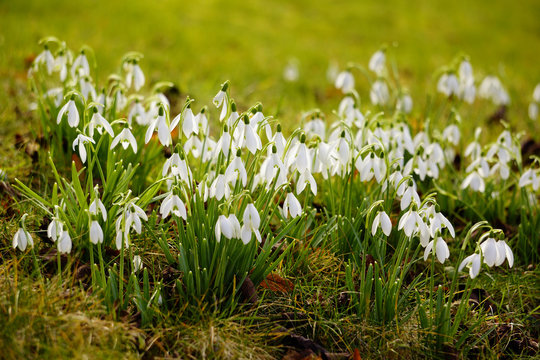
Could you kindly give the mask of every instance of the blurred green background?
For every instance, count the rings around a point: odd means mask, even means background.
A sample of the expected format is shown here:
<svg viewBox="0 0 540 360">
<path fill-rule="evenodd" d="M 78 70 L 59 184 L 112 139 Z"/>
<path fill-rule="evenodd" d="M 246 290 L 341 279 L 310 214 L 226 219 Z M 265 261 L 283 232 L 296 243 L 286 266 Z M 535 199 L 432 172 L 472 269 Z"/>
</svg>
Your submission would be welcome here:
<svg viewBox="0 0 540 360">
<path fill-rule="evenodd" d="M 141 64 L 149 82 L 168 79 L 179 85 L 182 92 L 194 95 L 200 105 L 207 104 L 225 79 L 231 79 L 233 96 L 247 105 L 260 101 L 273 112 L 279 105 L 284 116 L 292 116 L 315 106 L 325 108 L 326 94 L 332 90 L 325 77 L 329 62 L 334 61 L 342 68 L 351 60 L 367 66 L 370 55 L 385 43 L 391 47 L 391 58 L 396 60 L 404 83 L 410 90 L 418 107 L 425 101 L 426 91 L 433 91 L 435 84 L 432 74 L 461 53 L 469 54 L 478 79 L 489 72 L 499 75 L 510 92 L 513 105 L 523 116 L 535 85 L 540 79 L 540 0 L 446 1 L 377 1 L 337 0 L 260 1 L 218 0 L 180 1 L 164 0 L 147 1 L 135 0 L 127 2 L 87 0 L 70 1 L 0 0 L 0 73 L 3 89 L 11 95 L 0 100 L 2 123 L 17 115 L 12 111 L 13 95 L 25 94 L 16 84 L 25 80 L 25 59 L 41 50 L 37 43 L 41 37 L 52 35 L 64 41 L 75 51 L 85 44 L 95 49 L 99 70 L 98 79 L 103 81 L 110 72 L 117 70 L 122 55 L 129 51 L 139 51 L 146 55 Z M 299 59 L 300 79 L 295 85 L 285 84 L 282 76 L 284 67 L 291 58 Z M 369 83 L 358 75 L 357 86 L 364 99 L 369 90 Z"/>
</svg>

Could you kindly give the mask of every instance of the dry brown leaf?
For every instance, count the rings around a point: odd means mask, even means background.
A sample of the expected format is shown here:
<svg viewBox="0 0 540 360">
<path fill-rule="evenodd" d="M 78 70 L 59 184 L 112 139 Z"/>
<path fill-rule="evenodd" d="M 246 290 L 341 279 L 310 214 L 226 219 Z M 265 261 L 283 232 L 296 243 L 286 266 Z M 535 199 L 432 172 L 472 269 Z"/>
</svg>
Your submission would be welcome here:
<svg viewBox="0 0 540 360">
<path fill-rule="evenodd" d="M 274 273 L 270 273 L 266 278 L 261 284 L 262 287 L 270 290 L 276 292 L 288 293 L 294 289 L 294 285 L 292 281 L 281 277 Z"/>
</svg>

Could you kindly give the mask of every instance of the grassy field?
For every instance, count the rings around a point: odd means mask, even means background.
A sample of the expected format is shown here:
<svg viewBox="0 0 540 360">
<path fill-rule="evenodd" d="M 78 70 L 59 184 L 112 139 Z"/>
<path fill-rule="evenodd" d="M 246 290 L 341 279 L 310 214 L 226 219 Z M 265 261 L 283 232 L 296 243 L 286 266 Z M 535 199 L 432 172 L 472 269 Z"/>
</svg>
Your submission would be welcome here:
<svg viewBox="0 0 540 360">
<path fill-rule="evenodd" d="M 42 158 L 34 163 L 27 145 L 41 131 L 37 114 L 28 110 L 35 99 L 28 88 L 27 73 L 31 61 L 41 50 L 37 41 L 46 36 L 55 36 L 75 51 L 85 44 L 93 49 L 98 67 L 96 81 L 104 86 L 110 73 L 120 70 L 122 56 L 131 50 L 145 54 L 141 62 L 148 86 L 165 79 L 177 85 L 182 99 L 189 95 L 194 98 L 197 110 L 205 104 L 213 108 L 211 100 L 224 80 L 231 80 L 231 92 L 242 111 L 261 101 L 266 115 L 275 115 L 287 131 L 296 128 L 304 112 L 320 107 L 330 119 L 342 96 L 327 78 L 328 65 L 335 64 L 342 70 L 352 61 L 366 67 L 372 53 L 387 45 L 389 65 L 396 66 L 400 79 L 415 100 L 411 123 L 420 124 L 435 91 L 439 72 L 461 54 L 469 56 L 478 81 L 489 73 L 499 76 L 512 98 L 506 118 L 514 131 L 525 131 L 527 137 L 540 142 L 540 124 L 529 119 L 526 112 L 534 88 L 540 81 L 540 2 L 532 0 L 456 1 L 269 1 L 205 0 L 189 2 L 168 0 L 150 1 L 5 1 L 0 1 L 0 167 L 10 181 L 17 177 L 40 193 L 50 191 L 52 174 Z M 513 270 L 503 269 L 478 277 L 471 292 L 471 301 L 478 305 L 460 330 L 460 352 L 450 345 L 435 353 L 422 339 L 432 336 L 419 329 L 416 304 L 404 308 L 404 318 L 397 327 L 357 316 L 351 304 L 351 285 L 347 282 L 348 260 L 321 239 L 317 246 L 299 242 L 274 271 L 280 277 L 264 290 L 259 287 L 257 305 L 245 304 L 227 312 L 176 304 L 172 313 L 155 313 L 153 323 L 145 324 L 133 305 L 124 310 L 116 304 L 112 312 L 99 292 L 88 291 L 88 276 L 76 257 L 58 258 L 65 270 L 61 277 L 55 271 L 56 259 L 40 253 L 45 281 L 34 271 L 31 257 L 14 251 L 10 246 L 21 214 L 29 211 L 32 225 L 40 227 L 42 215 L 26 201 L 16 201 L 11 188 L 0 184 L 0 359 L 43 357 L 68 358 L 174 358 L 317 359 L 319 343 L 335 359 L 452 357 L 489 358 L 538 356 L 540 273 L 536 263 L 518 259 Z M 475 126 L 482 126 L 497 107 L 484 101 L 460 110 L 464 121 L 464 142 L 468 142 Z M 453 195 L 443 194 L 446 208 L 453 209 L 458 232 L 467 232 L 470 213 L 454 203 Z M 157 244 L 139 245 L 150 257 L 159 277 L 164 261 Z M 459 201 L 476 205 L 487 218 L 499 203 L 473 196 Z M 369 103 L 370 83 L 356 72 L 357 88 L 363 105 Z M 298 63 L 299 81 L 286 82 L 282 71 L 290 61 Z M 516 237 L 519 222 L 500 222 L 493 214 L 494 223 Z M 421 277 L 430 267 L 413 262 L 410 276 Z M 486 131 L 492 138 L 504 128 L 497 122 L 489 122 Z M 312 202 L 312 208 L 326 206 L 332 197 L 324 194 Z M 437 185 L 451 189 L 451 174 Z M 410 294 L 408 300 L 412 304 L 426 293 Z M 424 291 L 430 286 L 424 277 L 417 286 Z M 463 300 L 459 299 L 451 305 L 453 312 Z M 468 336 L 468 326 L 479 336 Z M 445 275 L 436 279 L 441 282 L 449 280 Z M 423 189 L 432 191 L 431 182 Z M 538 215 L 538 203 L 532 207 Z"/>
</svg>

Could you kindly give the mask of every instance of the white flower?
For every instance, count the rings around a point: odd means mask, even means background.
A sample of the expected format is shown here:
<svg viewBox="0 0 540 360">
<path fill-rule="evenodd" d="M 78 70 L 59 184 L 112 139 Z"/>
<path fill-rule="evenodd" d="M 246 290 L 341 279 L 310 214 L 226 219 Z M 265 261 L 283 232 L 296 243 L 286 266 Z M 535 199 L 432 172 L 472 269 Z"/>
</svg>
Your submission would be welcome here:
<svg viewBox="0 0 540 360">
<path fill-rule="evenodd" d="M 86 161 L 87 154 L 85 146 L 86 143 L 91 143 L 95 144 L 94 140 L 91 138 L 87 136 L 80 134 L 74 139 L 72 146 L 74 152 L 77 145 L 79 149 L 79 153 L 81 160 L 82 163 L 85 163 Z"/>
<path fill-rule="evenodd" d="M 484 262 L 490 267 L 494 266 L 499 266 L 503 263 L 505 259 L 508 259 L 509 266 L 512 267 L 514 259 L 512 251 L 503 239 L 496 242 L 494 238 L 489 238 L 480 244 L 483 255 Z"/>
<path fill-rule="evenodd" d="M 372 85 L 370 92 L 370 99 L 373 105 L 386 105 L 389 100 L 389 92 L 387 84 L 382 80 L 376 80 Z"/>
<path fill-rule="evenodd" d="M 158 136 L 160 143 L 164 146 L 168 146 L 172 143 L 172 139 L 171 135 L 172 127 L 171 128 L 168 126 L 166 116 L 163 107 L 159 107 L 158 114 L 148 127 L 145 137 L 145 143 L 147 143 L 151 140 L 153 132 L 157 127 Z"/>
<path fill-rule="evenodd" d="M 539 112 L 538 104 L 536 103 L 530 103 L 528 109 L 528 114 L 530 119 L 532 120 L 536 120 L 538 116 Z"/>
<path fill-rule="evenodd" d="M 89 76 L 90 74 L 90 67 L 86 56 L 84 51 L 82 51 L 79 55 L 74 61 L 72 65 L 71 72 L 73 77 L 82 76 Z"/>
<path fill-rule="evenodd" d="M 289 192 L 287 194 L 283 204 L 283 215 L 286 219 L 290 213 L 291 217 L 292 218 L 296 218 L 296 217 L 301 215 L 302 211 L 302 208 L 300 203 L 296 197 L 295 198 L 294 194 Z"/>
<path fill-rule="evenodd" d="M 20 251 L 25 251 L 27 246 L 33 247 L 33 241 L 32 237 L 29 232 L 24 230 L 23 228 L 19 228 L 17 232 L 15 234 L 13 240 L 12 245 L 14 249 L 18 247 Z"/>
<path fill-rule="evenodd" d="M 299 77 L 299 73 L 298 62 L 294 60 L 290 60 L 287 64 L 285 68 L 284 67 L 283 76 L 284 80 L 288 82 L 293 82 L 297 81 Z"/>
<path fill-rule="evenodd" d="M 100 225 L 99 225 L 98 221 L 95 220 L 91 222 L 89 233 L 90 241 L 90 242 L 94 244 L 103 243 L 104 236 L 103 231 Z"/>
<path fill-rule="evenodd" d="M 92 202 L 89 207 L 89 214 L 97 216 L 100 212 L 104 223 L 107 219 L 107 213 L 106 209 L 104 205 L 100 199 L 96 197 Z"/>
<path fill-rule="evenodd" d="M 182 126 L 182 130 L 187 139 L 188 138 L 189 138 L 192 133 L 194 134 L 198 134 L 198 127 L 197 120 L 191 109 L 192 108 L 188 105 L 184 112 Z M 174 129 L 178 120 L 180 115 L 178 115 L 173 121 L 173 125 L 171 125 L 171 129 Z"/>
<path fill-rule="evenodd" d="M 173 176 L 178 177 L 186 183 L 191 184 L 192 173 L 184 158 L 181 158 L 179 154 L 175 152 L 165 162 L 162 171 L 162 176 L 165 177 L 169 175 L 169 174 Z"/>
<path fill-rule="evenodd" d="M 417 211 L 412 210 L 412 208 L 404 214 L 400 219 L 398 226 L 398 230 L 402 229 L 407 237 L 410 237 L 416 232 L 420 229 L 421 225 L 425 225 L 422 219 L 419 215 Z"/>
<path fill-rule="evenodd" d="M 351 72 L 347 70 L 338 74 L 335 81 L 335 87 L 339 89 L 344 93 L 346 93 L 350 92 L 354 90 L 355 82 L 354 78 Z"/>
<path fill-rule="evenodd" d="M 471 279 L 474 279 L 479 273 L 481 265 L 481 258 L 480 254 L 475 253 L 465 258 L 461 263 L 458 268 L 458 271 L 460 271 L 466 266 L 470 267 L 469 268 L 469 272 Z"/>
<path fill-rule="evenodd" d="M 134 272 L 138 272 L 143 269 L 143 263 L 141 258 L 140 255 L 134 255 L 133 260 L 133 270 Z"/>
<path fill-rule="evenodd" d="M 225 180 L 230 183 L 235 184 L 236 180 L 240 177 L 241 182 L 244 187 L 247 185 L 247 173 L 245 167 L 239 153 L 239 151 L 228 166 L 225 172 Z"/>
<path fill-rule="evenodd" d="M 375 52 L 370 59 L 369 63 L 368 68 L 379 76 L 381 76 L 383 73 L 385 69 L 385 63 L 386 59 L 385 52 L 381 50 L 380 50 L 376 52 Z"/>
<path fill-rule="evenodd" d="M 160 207 L 160 213 L 163 218 L 168 217 L 171 212 L 176 216 L 187 220 L 187 216 L 186 209 L 185 205 L 178 195 L 176 195 L 171 192 L 163 201 Z"/>
<path fill-rule="evenodd" d="M 225 157 L 228 156 L 231 144 L 231 136 L 229 132 L 228 131 L 228 127 L 229 126 L 225 125 L 223 131 L 223 132 L 219 140 L 216 145 L 216 149 L 217 149 L 222 152 Z"/>
<path fill-rule="evenodd" d="M 243 225 L 241 229 L 241 237 L 244 244 L 248 244 L 251 240 L 253 233 L 256 237 L 256 239 L 260 242 L 262 241 L 260 232 L 259 231 L 260 221 L 260 217 L 256 208 L 251 202 L 246 208 L 243 215 Z"/>
<path fill-rule="evenodd" d="M 62 253 L 70 253 L 72 248 L 72 241 L 68 231 L 64 230 L 61 235 L 57 242 L 57 247 L 59 252 Z"/>
<path fill-rule="evenodd" d="M 314 178 L 309 169 L 305 169 L 304 171 L 300 172 L 300 176 L 298 177 L 296 189 L 296 194 L 298 195 L 303 192 L 303 191 L 308 183 L 313 194 L 314 195 L 318 194 L 317 193 L 317 184 Z"/>
<path fill-rule="evenodd" d="M 230 197 L 231 191 L 229 183 L 226 179 L 226 175 L 222 174 L 219 174 L 214 180 L 210 187 L 210 197 L 215 198 L 220 201 L 224 196 L 226 200 Z"/>
<path fill-rule="evenodd" d="M 408 94 L 403 94 L 398 100 L 396 106 L 397 111 L 401 111 L 406 114 L 410 114 L 412 110 L 413 105 L 413 101 L 411 96 Z"/>
<path fill-rule="evenodd" d="M 225 236 L 228 240 L 229 239 L 233 238 L 234 232 L 233 225 L 229 219 L 224 215 L 220 215 L 216 223 L 215 228 L 215 236 L 218 243 L 221 239 L 221 235 Z"/>
<path fill-rule="evenodd" d="M 442 264 L 444 264 L 445 260 L 449 258 L 450 254 L 449 249 L 446 243 L 443 238 L 439 237 L 435 239 L 430 241 L 426 247 L 424 253 L 424 260 L 426 261 L 430 253 L 431 253 L 433 249 L 438 260 Z"/>
<path fill-rule="evenodd" d="M 471 188 L 473 191 L 482 192 L 482 194 L 485 190 L 485 183 L 482 177 L 477 171 L 474 171 L 468 175 L 463 182 L 461 186 L 462 189 Z"/>
<path fill-rule="evenodd" d="M 114 137 L 114 133 L 112 128 L 108 121 L 99 113 L 97 108 L 94 106 L 94 112 L 90 121 L 88 124 L 88 131 L 89 135 L 93 138 L 95 129 L 99 132 L 100 136 L 102 134 L 104 129 L 111 137 Z"/>
<path fill-rule="evenodd" d="M 534 170 L 530 168 L 524 172 L 520 178 L 519 183 L 519 187 L 521 188 L 525 187 L 529 185 L 532 185 L 533 190 L 536 191 L 540 188 L 540 176 L 537 175 L 537 171 L 534 171 Z"/>
<path fill-rule="evenodd" d="M 148 118 L 145 110 L 143 106 L 139 100 L 135 100 L 135 101 L 128 115 L 128 121 L 131 126 L 132 123 L 134 119 L 137 124 L 138 124 L 142 126 L 145 126 L 150 124 L 152 117 Z"/>
<path fill-rule="evenodd" d="M 50 75 L 52 73 L 55 62 L 55 60 L 53 56 L 49 50 L 47 46 L 46 45 L 44 51 L 39 54 L 34 60 L 36 64 L 44 64 L 46 65 L 47 73 Z"/>
<path fill-rule="evenodd" d="M 140 64 L 136 64 L 134 65 L 131 73 L 133 77 L 133 86 L 135 89 L 135 91 L 139 91 L 140 88 L 143 87 L 144 83 L 144 74 L 141 69 L 139 65 Z M 130 80 L 129 82 L 131 83 L 131 76 L 127 75 Z M 128 84 L 128 87 L 130 87 L 130 84 Z"/>
<path fill-rule="evenodd" d="M 113 140 L 110 147 L 111 151 L 113 149 L 120 143 L 124 149 L 125 151 L 130 145 L 132 148 L 134 153 L 137 153 L 137 144 L 136 140 L 131 131 L 129 127 L 125 127 Z"/>
<path fill-rule="evenodd" d="M 222 108 L 219 119 L 223 121 L 227 113 L 228 107 L 227 94 L 226 90 L 227 91 L 229 85 L 228 81 L 223 84 L 221 89 L 216 95 L 213 99 L 213 104 L 218 108 Z"/>
<path fill-rule="evenodd" d="M 372 228 L 372 235 L 374 236 L 376 232 L 378 227 L 380 226 L 384 234 L 388 237 L 391 233 L 392 225 L 391 221 L 389 217 L 386 213 L 385 211 L 381 211 L 379 212 L 378 212 L 373 221 Z"/>
<path fill-rule="evenodd" d="M 491 100 L 494 104 L 499 105 L 505 105 L 509 104 L 510 100 L 509 96 L 502 84 L 498 78 L 494 76 L 487 76 L 482 82 L 479 88 L 479 96 L 486 99 Z"/>
<path fill-rule="evenodd" d="M 50 239 L 54 241 L 57 241 L 63 231 L 63 224 L 58 218 L 54 217 L 53 218 L 49 225 L 48 226 L 47 230 L 47 234 Z"/>
<path fill-rule="evenodd" d="M 61 124 L 60 123 L 65 113 L 66 114 L 67 114 L 69 126 L 73 128 L 78 126 L 79 122 L 79 115 L 77 107 L 73 98 L 73 96 L 60 110 L 57 117 L 57 124 Z"/>
<path fill-rule="evenodd" d="M 444 73 L 440 78 L 437 85 L 437 90 L 445 95 L 449 97 L 453 95 L 457 95 L 459 91 L 459 85 L 458 80 L 455 74 L 451 73 Z"/>
</svg>

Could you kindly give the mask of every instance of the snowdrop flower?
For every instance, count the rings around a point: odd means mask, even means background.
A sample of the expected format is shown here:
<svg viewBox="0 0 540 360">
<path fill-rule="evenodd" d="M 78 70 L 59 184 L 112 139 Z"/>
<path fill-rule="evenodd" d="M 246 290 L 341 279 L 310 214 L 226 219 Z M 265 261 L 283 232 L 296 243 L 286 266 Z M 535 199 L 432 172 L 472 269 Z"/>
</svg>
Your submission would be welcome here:
<svg viewBox="0 0 540 360">
<path fill-rule="evenodd" d="M 147 114 L 143 106 L 140 101 L 136 99 L 128 115 L 128 121 L 130 125 L 133 123 L 133 119 L 138 124 L 142 126 L 144 126 L 148 125 L 151 121 L 147 121 Z"/>
<path fill-rule="evenodd" d="M 376 233 L 378 228 L 381 227 L 382 230 L 384 234 L 388 237 L 391 233 L 392 225 L 391 221 L 389 217 L 386 213 L 385 211 L 382 211 L 378 212 L 373 221 L 372 227 L 372 231 L 371 232 L 373 237 Z"/>
<path fill-rule="evenodd" d="M 350 70 L 345 70 L 338 74 L 335 81 L 335 87 L 340 90 L 344 93 L 348 93 L 354 90 L 355 82 L 354 78 Z"/>
<path fill-rule="evenodd" d="M 474 83 L 474 79 L 472 67 L 469 61 L 463 60 L 460 64 L 458 72 L 459 76 L 459 94 L 460 98 L 470 104 L 474 102 L 475 97 L 476 93 L 476 89 Z"/>
<path fill-rule="evenodd" d="M 450 143 L 456 146 L 459 144 L 460 138 L 460 131 L 457 125 L 453 124 L 451 124 L 444 129 L 442 134 L 443 138 L 447 140 Z"/>
<path fill-rule="evenodd" d="M 126 72 L 126 85 L 128 89 L 133 84 L 135 90 L 137 91 L 144 85 L 145 81 L 145 77 L 143 72 L 137 62 L 133 63 L 129 62 L 124 65 Z"/>
<path fill-rule="evenodd" d="M 79 79 L 79 84 L 80 90 L 82 95 L 85 100 L 96 99 L 97 95 L 94 87 L 91 82 L 89 77 L 88 76 L 84 76 Z"/>
<path fill-rule="evenodd" d="M 60 253 L 70 253 L 72 248 L 72 241 L 68 231 L 64 230 L 60 236 L 57 242 L 57 248 Z"/>
<path fill-rule="evenodd" d="M 498 78 L 494 76 L 487 76 L 482 82 L 479 88 L 479 96 L 486 99 L 491 100 L 494 104 L 499 105 L 508 105 L 510 101 L 509 95 L 504 88 L 502 84 Z"/>
<path fill-rule="evenodd" d="M 188 104 L 184 112 L 182 122 L 182 130 L 186 138 L 189 138 L 191 134 L 198 134 L 198 126 L 195 115 L 194 115 L 190 105 Z M 175 128 L 180 119 L 180 113 L 173 121 L 171 125 L 171 130 Z"/>
<path fill-rule="evenodd" d="M 276 132 L 273 137 L 272 141 L 276 147 L 277 151 L 277 154 L 282 158 L 284 154 L 287 141 L 286 140 L 282 133 L 282 131 L 281 124 L 278 124 L 277 127 Z"/>
<path fill-rule="evenodd" d="M 386 59 L 385 52 L 382 50 L 378 50 L 380 51 L 375 52 L 370 59 L 368 67 L 369 69 L 379 76 L 382 76 L 384 72 L 385 68 L 385 63 Z"/>
<path fill-rule="evenodd" d="M 214 180 L 211 185 L 209 190 L 211 198 L 216 198 L 219 202 L 224 196 L 226 200 L 230 198 L 231 190 L 229 183 L 226 179 L 226 175 L 220 173 Z"/>
<path fill-rule="evenodd" d="M 471 279 L 474 279 L 479 273 L 481 265 L 481 258 L 480 254 L 475 253 L 465 258 L 461 263 L 458 268 L 458 271 L 460 271 L 466 266 L 470 267 L 469 268 L 469 272 Z"/>
<path fill-rule="evenodd" d="M 241 158 L 241 153 L 239 149 L 236 155 L 226 169 L 225 174 L 225 180 L 230 183 L 234 184 L 239 177 L 244 187 L 247 185 L 247 173 L 243 162 Z"/>
<path fill-rule="evenodd" d="M 385 106 L 388 102 L 390 97 L 388 87 L 385 81 L 381 80 L 376 80 L 372 85 L 370 92 L 370 99 L 373 105 L 378 105 Z"/>
<path fill-rule="evenodd" d="M 296 194 L 298 195 L 302 193 L 308 183 L 313 194 L 314 195 L 318 194 L 317 193 L 317 184 L 313 176 L 310 171 L 311 170 L 305 169 L 307 170 L 301 171 L 296 184 Z"/>
<path fill-rule="evenodd" d="M 114 149 L 119 143 L 121 144 L 124 150 L 125 150 L 130 146 L 131 146 L 134 153 L 137 153 L 137 142 L 130 129 L 127 125 L 113 140 L 110 147 L 110 150 Z"/>
<path fill-rule="evenodd" d="M 105 207 L 101 200 L 96 196 L 96 197 L 92 202 L 89 207 L 89 212 L 91 215 L 98 216 L 100 213 L 104 222 L 107 220 L 107 212 Z"/>
<path fill-rule="evenodd" d="M 402 195 L 401 196 L 400 206 L 401 210 L 405 210 L 406 209 L 412 204 L 420 205 L 421 201 L 416 190 L 416 186 L 412 180 L 409 180 L 408 186 L 405 189 Z"/>
<path fill-rule="evenodd" d="M 68 122 L 69 126 L 73 128 L 78 126 L 79 122 L 79 113 L 76 105 L 74 100 L 75 96 L 73 94 L 70 99 L 60 110 L 57 117 L 57 124 L 61 124 L 60 123 L 65 113 L 66 115 L 67 113 Z"/>
<path fill-rule="evenodd" d="M 103 231 L 98 221 L 94 220 L 93 220 L 90 225 L 89 235 L 90 241 L 91 243 L 96 245 L 99 243 L 103 243 L 104 236 Z"/>
<path fill-rule="evenodd" d="M 178 177 L 187 184 L 191 184 L 192 174 L 183 154 L 179 155 L 176 151 L 174 154 L 165 161 L 162 171 L 162 176 L 165 177 L 171 175 L 175 177 Z"/>
<path fill-rule="evenodd" d="M 525 187 L 529 185 L 532 185 L 533 190 L 536 191 L 540 188 L 540 176 L 536 173 L 538 173 L 538 170 L 534 170 L 530 168 L 524 172 L 520 178 L 519 183 L 519 187 L 521 188 Z"/>
<path fill-rule="evenodd" d="M 147 215 L 139 206 L 134 203 L 133 199 L 130 204 L 127 206 L 125 222 L 125 227 L 128 231 L 132 226 L 138 235 L 142 230 L 142 225 L 141 220 L 148 221 Z"/>
<path fill-rule="evenodd" d="M 53 71 L 58 72 L 59 74 L 60 81 L 64 82 L 66 79 L 68 70 L 67 67 L 67 57 L 64 52 L 65 51 L 61 50 L 55 60 L 54 65 Z"/>
<path fill-rule="evenodd" d="M 33 244 L 33 239 L 29 232 L 24 229 L 24 227 L 22 227 L 18 229 L 18 230 L 15 234 L 13 240 L 12 245 L 14 249 L 18 247 L 20 251 L 25 251 L 28 245 L 33 248 L 34 242 Z"/>
<path fill-rule="evenodd" d="M 540 83 L 538 84 L 537 84 L 533 92 L 533 95 L 531 103 L 529 104 L 528 111 L 529 118 L 532 120 L 536 120 L 538 116 L 539 112 L 540 98 Z"/>
<path fill-rule="evenodd" d="M 274 179 L 278 176 L 277 186 L 281 186 L 287 182 L 287 170 L 277 153 L 277 148 L 274 144 L 272 147 L 272 152 L 269 157 L 265 160 L 261 166 L 261 174 L 263 178 L 267 185 L 270 185 Z"/>
<path fill-rule="evenodd" d="M 164 146 L 168 146 L 172 143 L 172 139 L 171 134 L 172 128 L 168 128 L 167 119 L 163 107 L 160 107 L 158 111 L 158 115 L 150 124 L 147 129 L 145 137 L 145 141 L 146 145 L 151 139 L 153 133 L 157 127 L 158 136 L 160 143 Z"/>
<path fill-rule="evenodd" d="M 384 157 L 378 157 L 372 152 L 363 159 L 359 155 L 354 165 L 359 172 L 361 181 L 370 181 L 374 176 L 378 184 L 379 182 L 380 184 L 386 174 L 386 165 Z"/>
<path fill-rule="evenodd" d="M 294 82 L 298 80 L 299 76 L 299 72 L 298 61 L 295 59 L 291 59 L 284 68 L 283 75 L 284 80 L 288 82 Z"/>
<path fill-rule="evenodd" d="M 163 219 L 164 218 L 168 217 L 171 212 L 176 216 L 187 220 L 187 216 L 186 209 L 185 205 L 178 195 L 174 194 L 171 191 L 163 201 L 160 207 L 160 213 Z"/>
<path fill-rule="evenodd" d="M 84 163 L 86 162 L 87 153 L 86 151 L 85 144 L 90 143 L 91 143 L 95 144 L 94 140 L 91 138 L 87 136 L 80 134 L 75 138 L 74 142 L 73 140 L 72 148 L 74 152 L 77 145 L 79 149 L 79 153 L 81 160 L 81 162 Z"/>
<path fill-rule="evenodd" d="M 43 64 L 46 66 L 47 72 L 49 75 L 52 73 L 55 62 L 55 60 L 47 45 L 45 45 L 44 50 L 35 58 L 34 62 L 39 65 Z"/>
<path fill-rule="evenodd" d="M 114 137 L 114 133 L 112 128 L 110 124 L 98 111 L 97 107 L 93 107 L 93 114 L 89 123 L 88 124 L 88 133 L 92 139 L 94 135 L 94 130 L 98 131 L 100 135 L 102 134 L 104 129 L 111 137 L 115 138 Z"/>
<path fill-rule="evenodd" d="M 141 258 L 140 255 L 134 255 L 133 260 L 133 271 L 136 273 L 142 270 L 143 268 L 143 263 Z"/>
<path fill-rule="evenodd" d="M 63 224 L 58 217 L 54 217 L 53 218 L 49 225 L 48 224 L 47 232 L 47 236 L 54 242 L 58 240 L 63 231 Z"/>
<path fill-rule="evenodd" d="M 437 90 L 448 97 L 455 95 L 458 95 L 459 89 L 459 85 L 457 77 L 454 73 L 444 73 L 440 78 L 437 85 Z"/>
<path fill-rule="evenodd" d="M 301 215 L 302 211 L 302 208 L 300 203 L 293 193 L 289 192 L 288 192 L 285 199 L 283 203 L 283 215 L 286 219 L 290 213 L 291 217 L 291 218 L 295 218 Z"/>
<path fill-rule="evenodd" d="M 225 157 L 227 157 L 228 156 L 231 144 L 231 136 L 229 132 L 228 131 L 228 126 L 224 124 L 223 132 L 221 136 L 216 145 L 216 149 L 221 152 L 222 152 Z"/>
<path fill-rule="evenodd" d="M 406 236 L 410 237 L 420 229 L 421 225 L 425 225 L 422 219 L 416 210 L 412 208 L 404 214 L 400 219 L 398 226 L 398 230 L 403 230 Z"/>
<path fill-rule="evenodd" d="M 244 125 L 243 130 L 242 139 L 241 143 L 253 154 L 262 149 L 262 144 L 261 140 L 259 136 L 254 129 L 255 128 L 250 124 L 249 119 L 246 114 L 244 117 Z"/>
<path fill-rule="evenodd" d="M 426 262 L 429 255 L 433 251 L 437 258 L 440 263 L 444 264 L 445 260 L 449 258 L 450 254 L 447 244 L 442 237 L 438 237 L 435 239 L 430 241 L 426 247 L 424 253 L 424 259 Z"/>
<path fill-rule="evenodd" d="M 321 118 L 313 116 L 311 120 L 307 122 L 304 126 L 304 132 L 305 130 L 307 136 L 311 138 L 317 137 L 320 139 L 324 139 L 325 137 L 326 127 L 325 123 Z"/>
<path fill-rule="evenodd" d="M 531 102 L 529 105 L 528 110 L 528 114 L 530 119 L 532 120 L 536 120 L 539 112 L 538 105 L 539 104 Z"/>
<path fill-rule="evenodd" d="M 495 241 L 495 238 L 489 238 L 480 244 L 483 255 L 484 262 L 490 267 L 502 265 L 505 259 L 508 259 L 509 266 L 512 267 L 514 259 L 512 250 L 509 247 L 504 240 Z"/>
<path fill-rule="evenodd" d="M 71 68 L 71 72 L 73 77 L 82 76 L 89 76 L 90 74 L 90 67 L 84 50 L 82 50 L 78 56 L 74 61 Z"/>
<path fill-rule="evenodd" d="M 233 237 L 234 231 L 233 226 L 228 218 L 224 215 L 220 215 L 216 223 L 215 228 L 215 233 L 216 241 L 220 243 L 221 237 L 222 235 L 226 237 L 227 239 L 231 239 Z"/>
<path fill-rule="evenodd" d="M 485 190 L 485 183 L 482 177 L 479 173 L 478 171 L 474 171 L 468 175 L 463 182 L 461 186 L 461 189 L 471 188 L 474 191 L 483 193 Z"/>
<path fill-rule="evenodd" d="M 227 90 L 229 85 L 229 81 L 227 81 L 222 85 L 221 89 L 216 95 L 213 99 L 213 104 L 218 108 L 222 107 L 220 115 L 219 120 L 222 121 L 224 120 L 227 113 L 228 108 L 227 103 L 228 103 L 227 98 Z"/>
<path fill-rule="evenodd" d="M 251 240 L 253 233 L 257 239 L 260 243 L 262 241 L 260 232 L 259 231 L 260 221 L 260 217 L 256 208 L 251 202 L 246 208 L 243 215 L 243 225 L 241 229 L 241 237 L 244 244 L 248 244 Z"/>
<path fill-rule="evenodd" d="M 413 105 L 413 101 L 411 96 L 408 94 L 403 94 L 398 100 L 396 106 L 396 110 L 402 112 L 406 114 L 410 114 L 412 110 Z"/>
</svg>

